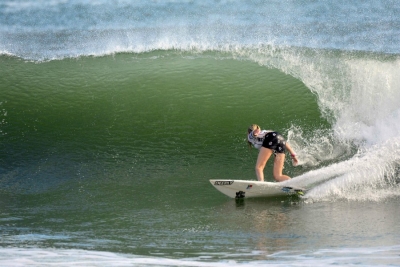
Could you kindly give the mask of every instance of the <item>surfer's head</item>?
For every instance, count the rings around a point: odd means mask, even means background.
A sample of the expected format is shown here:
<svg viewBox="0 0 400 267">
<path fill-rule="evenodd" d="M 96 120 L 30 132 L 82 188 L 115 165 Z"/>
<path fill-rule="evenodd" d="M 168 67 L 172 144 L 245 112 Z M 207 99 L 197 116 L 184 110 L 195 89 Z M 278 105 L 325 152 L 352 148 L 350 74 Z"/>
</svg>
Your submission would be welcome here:
<svg viewBox="0 0 400 267">
<path fill-rule="evenodd" d="M 258 130 L 260 130 L 260 126 L 257 125 L 257 124 L 253 124 L 249 126 L 248 129 L 248 135 L 250 135 L 253 131 Z M 250 149 L 252 147 L 252 143 L 248 141 L 247 142 L 249 146 Z"/>
<path fill-rule="evenodd" d="M 256 129 L 260 130 L 260 126 L 257 125 L 257 124 L 253 124 L 249 126 L 248 129 L 248 134 L 249 134 L 255 130 L 258 130 Z"/>
</svg>

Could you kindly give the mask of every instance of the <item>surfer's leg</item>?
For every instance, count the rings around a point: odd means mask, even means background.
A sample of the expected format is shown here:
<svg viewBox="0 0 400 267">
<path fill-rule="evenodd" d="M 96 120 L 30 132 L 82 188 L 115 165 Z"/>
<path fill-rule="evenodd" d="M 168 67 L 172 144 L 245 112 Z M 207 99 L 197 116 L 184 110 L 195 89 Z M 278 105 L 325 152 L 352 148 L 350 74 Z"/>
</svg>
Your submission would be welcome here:
<svg viewBox="0 0 400 267">
<path fill-rule="evenodd" d="M 279 182 L 291 179 L 289 176 L 285 175 L 282 174 L 284 163 L 285 158 L 285 154 L 283 153 L 277 153 L 274 162 L 273 175 L 275 180 L 278 182 Z"/>
<path fill-rule="evenodd" d="M 259 152 L 255 169 L 258 181 L 264 181 L 264 175 L 263 171 L 266 164 L 268 160 L 273 153 L 273 150 L 263 147 L 262 146 Z"/>
</svg>

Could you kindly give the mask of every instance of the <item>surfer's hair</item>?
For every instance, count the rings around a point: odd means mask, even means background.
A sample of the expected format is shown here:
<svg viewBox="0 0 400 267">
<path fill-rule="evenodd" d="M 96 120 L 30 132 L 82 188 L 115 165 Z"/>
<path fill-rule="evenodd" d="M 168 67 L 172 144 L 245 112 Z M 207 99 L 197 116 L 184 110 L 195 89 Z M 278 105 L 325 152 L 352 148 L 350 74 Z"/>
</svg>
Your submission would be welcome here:
<svg viewBox="0 0 400 267">
<path fill-rule="evenodd" d="M 253 131 L 257 129 L 261 129 L 260 126 L 256 124 L 253 124 L 249 126 L 247 131 L 247 135 L 251 133 Z M 252 147 L 252 143 L 248 141 L 248 139 L 246 135 L 247 144 L 248 143 L 250 149 Z"/>
</svg>

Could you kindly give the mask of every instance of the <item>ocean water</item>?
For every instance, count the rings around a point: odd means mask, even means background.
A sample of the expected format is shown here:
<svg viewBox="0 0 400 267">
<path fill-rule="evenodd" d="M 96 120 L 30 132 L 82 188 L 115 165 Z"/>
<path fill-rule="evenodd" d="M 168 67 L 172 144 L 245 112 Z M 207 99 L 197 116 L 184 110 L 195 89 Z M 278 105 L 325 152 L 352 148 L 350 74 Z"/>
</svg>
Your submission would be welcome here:
<svg viewBox="0 0 400 267">
<path fill-rule="evenodd" d="M 400 3 L 396 1 L 200 1 L 178 0 L 162 1 L 4 0 L 0 5 L 0 266 L 377 266 L 400 266 L 400 16 Z M 299 156 L 299 167 L 293 167 L 287 159 L 284 171 L 295 179 L 296 184 L 309 189 L 303 197 L 232 200 L 210 186 L 209 179 L 256 179 L 254 171 L 257 151 L 246 146 L 246 127 L 253 123 L 281 132 L 289 141 Z M 266 180 L 272 181 L 272 162 L 265 168 Z"/>
</svg>

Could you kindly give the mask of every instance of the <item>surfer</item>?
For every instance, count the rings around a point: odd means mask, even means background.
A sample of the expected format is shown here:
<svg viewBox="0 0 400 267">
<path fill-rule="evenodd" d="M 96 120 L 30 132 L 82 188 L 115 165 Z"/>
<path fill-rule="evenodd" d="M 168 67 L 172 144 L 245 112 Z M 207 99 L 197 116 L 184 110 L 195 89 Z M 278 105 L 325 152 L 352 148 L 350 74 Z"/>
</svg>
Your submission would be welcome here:
<svg viewBox="0 0 400 267">
<path fill-rule="evenodd" d="M 260 150 L 258 156 L 255 169 L 258 181 L 264 181 L 264 175 L 263 171 L 266 164 L 271 155 L 275 154 L 274 164 L 273 169 L 273 176 L 276 181 L 279 182 L 291 179 L 289 176 L 282 174 L 284 163 L 286 150 L 290 153 L 294 164 L 296 166 L 298 162 L 296 155 L 293 150 L 283 137 L 282 135 L 276 132 L 269 130 L 261 130 L 260 126 L 253 124 L 248 128 L 248 135 L 247 139 L 250 146 L 251 145 Z"/>
</svg>

